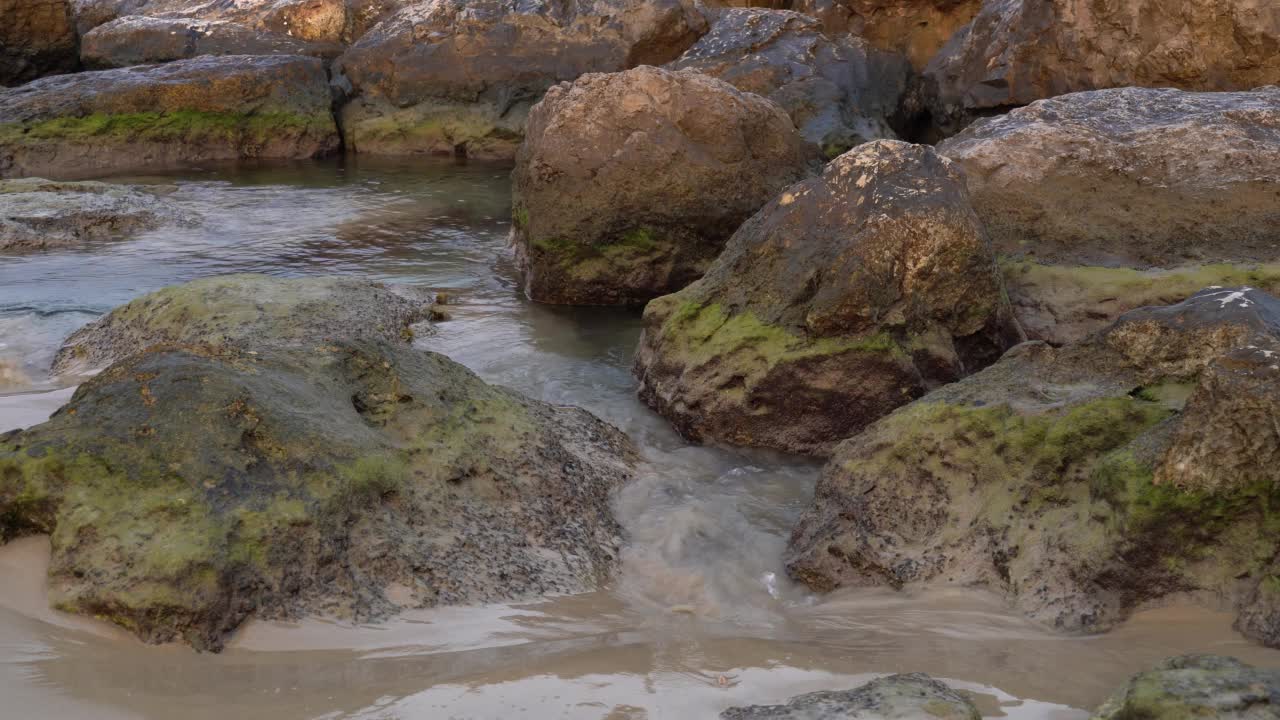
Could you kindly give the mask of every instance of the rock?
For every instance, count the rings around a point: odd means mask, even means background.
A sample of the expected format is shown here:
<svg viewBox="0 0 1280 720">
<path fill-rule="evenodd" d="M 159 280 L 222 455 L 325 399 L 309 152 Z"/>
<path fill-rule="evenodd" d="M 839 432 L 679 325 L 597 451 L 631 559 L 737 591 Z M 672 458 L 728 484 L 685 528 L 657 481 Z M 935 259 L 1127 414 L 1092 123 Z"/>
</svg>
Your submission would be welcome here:
<svg viewBox="0 0 1280 720">
<path fill-rule="evenodd" d="M 679 289 L 700 276 L 741 223 L 780 190 L 805 175 L 816 153 L 796 132 L 788 116 L 773 103 L 698 73 L 643 67 L 620 73 L 586 75 L 574 83 L 556 86 L 533 110 L 513 175 L 514 213 L 513 236 L 528 295 L 535 301 L 566 304 L 633 304 Z"/>
<path fill-rule="evenodd" d="M 320 59 L 292 56 L 229 56 L 196 58 L 162 65 L 81 73 L 41 79 L 21 87 L 0 92 L 0 177 L 89 175 L 126 168 L 148 168 L 181 163 L 244 158 L 308 158 L 328 153 L 339 147 L 325 71 Z"/>
<path fill-rule="evenodd" d="M 172 61 L 206 55 L 333 55 L 336 47 L 308 43 L 283 35 L 262 32 L 229 21 L 217 20 L 213 21 L 127 16 L 96 27 L 82 38 L 81 59 L 86 66 L 96 68 L 111 68 Z"/>
<path fill-rule="evenodd" d="M 613 72 L 643 64 L 660 64 L 675 59 L 705 31 L 705 21 L 688 0 L 571 0 L 553 3 L 529 3 L 516 0 L 430 0 L 400 9 L 371 30 L 334 63 L 339 82 L 348 84 L 352 99 L 342 110 L 341 123 L 347 148 L 361 153 L 396 154 L 438 153 L 512 159 L 522 137 L 529 109 L 549 87 L 589 72 Z"/>
<path fill-rule="evenodd" d="M 0 252 L 38 250 L 96 240 L 121 238 L 166 224 L 189 224 L 196 221 L 190 213 L 180 210 L 149 189 L 123 185 L 94 182 L 56 182 L 35 178 L 0 181 Z"/>
<path fill-rule="evenodd" d="M 996 360 L 1012 339 L 995 260 L 977 217 L 970 206 L 959 167 L 925 146 L 882 140 L 860 146 L 827 165 L 822 175 L 790 187 L 741 227 L 703 279 L 680 292 L 648 303 L 636 364 L 641 398 L 690 438 L 821 455 L 862 428 L 941 383 L 953 381 Z"/>
<path fill-rule="evenodd" d="M 907 720 L 914 718 L 936 718 L 940 720 L 979 720 L 981 715 L 971 702 L 947 686 L 921 673 L 894 675 L 878 679 L 852 690 L 815 692 L 792 698 L 784 705 L 737 707 L 726 710 L 719 716 L 724 720 Z"/>
<path fill-rule="evenodd" d="M 973 22 L 958 32 L 924 70 L 931 119 L 947 134 L 957 131 L 975 117 L 1067 93 L 1124 86 L 1165 87 L 1205 91 L 1246 90 L 1280 81 L 1280 14 L 1266 4 L 1244 0 L 1142 0 L 1102 3 L 1091 0 L 987 0 Z"/>
<path fill-rule="evenodd" d="M 1000 252 L 1054 263 L 1103 265 L 1164 266 L 1188 262 L 1275 261 L 1280 258 L 1280 206 L 1275 189 L 1280 180 L 1280 86 L 1236 93 L 1201 93 L 1133 88 L 1078 93 L 1039 102 L 997 118 L 986 119 L 941 144 L 938 150 L 964 167 L 973 201 Z"/>
<path fill-rule="evenodd" d="M 0 69 L 0 86 L 18 85 L 45 75 L 71 72 L 77 69 L 77 36 L 71 20 L 68 0 L 0 0 Z"/>
<path fill-rule="evenodd" d="M 793 0 L 789 8 L 819 18 L 830 32 L 848 32 L 867 41 L 874 48 L 904 53 L 916 69 L 923 68 L 953 36 L 976 16 L 983 3 L 978 0 Z"/>
<path fill-rule="evenodd" d="M 202 0 L 73 0 L 73 14 L 78 31 L 82 37 L 98 27 L 122 18 L 148 19 L 168 21 L 186 21 L 195 25 L 212 24 L 216 25 L 231 24 L 242 30 L 251 30 L 264 36 L 259 42 L 288 38 L 304 43 L 313 43 L 333 48 L 351 41 L 354 33 L 363 31 L 372 18 L 379 15 L 381 6 L 392 4 L 393 0 L 241 0 L 213 3 Z"/>
<path fill-rule="evenodd" d="M 767 97 L 787 111 L 804 138 L 819 146 L 830 159 L 861 143 L 880 138 L 897 138 L 886 119 L 896 111 L 900 95 L 907 83 L 907 66 L 872 51 L 849 36 L 836 42 L 822 33 L 820 22 L 795 12 L 757 9 L 733 9 L 720 14 L 707 34 L 668 67 L 693 70 L 726 81 L 741 90 Z"/>
<path fill-rule="evenodd" d="M 1082 343 L 1058 349 L 1039 343 L 1022 344 L 985 371 L 939 389 L 889 416 L 839 446 L 819 479 L 814 501 L 791 534 L 786 560 L 790 575 L 816 590 L 869 585 L 899 587 L 920 583 L 984 586 L 1004 594 L 1027 615 L 1066 632 L 1098 632 L 1112 627 L 1143 603 L 1182 593 L 1241 607 L 1240 629 L 1252 637 L 1276 645 L 1263 631 L 1280 623 L 1263 593 L 1273 585 L 1271 563 L 1280 547 L 1270 530 L 1280 493 L 1275 467 L 1280 430 L 1264 419 L 1280 400 L 1280 371 L 1244 361 L 1280 351 L 1280 301 L 1248 288 L 1208 289 L 1173 307 L 1136 309 Z M 1202 462 L 1209 447 L 1236 454 L 1214 471 Z M 1215 422 L 1235 408 L 1242 414 L 1230 423 Z"/>
<path fill-rule="evenodd" d="M 1274 718 L 1280 715 L 1280 672 L 1248 666 L 1233 658 L 1208 655 L 1193 655 L 1171 658 L 1150 671 L 1135 676 L 1094 714 L 1094 720 L 1127 720 L 1133 718 L 1202 718 L 1206 720 L 1241 720 Z"/>
<path fill-rule="evenodd" d="M 621 530 L 610 512 L 610 493 L 631 477 L 635 454 L 625 436 L 582 410 L 542 404 L 485 383 L 441 355 L 412 349 L 404 339 L 417 304 L 369 282 L 235 277 L 197 282 L 134 301 L 78 337 L 79 345 L 111 356 L 130 352 L 87 382 L 46 424 L 0 436 L 0 542 L 32 532 L 51 533 L 50 593 L 56 608 L 108 619 L 155 643 L 179 639 L 199 649 L 219 650 L 230 632 L 249 616 L 276 618 L 317 612 L 366 622 L 403 607 L 504 601 L 594 589 L 615 568 Z"/>
</svg>

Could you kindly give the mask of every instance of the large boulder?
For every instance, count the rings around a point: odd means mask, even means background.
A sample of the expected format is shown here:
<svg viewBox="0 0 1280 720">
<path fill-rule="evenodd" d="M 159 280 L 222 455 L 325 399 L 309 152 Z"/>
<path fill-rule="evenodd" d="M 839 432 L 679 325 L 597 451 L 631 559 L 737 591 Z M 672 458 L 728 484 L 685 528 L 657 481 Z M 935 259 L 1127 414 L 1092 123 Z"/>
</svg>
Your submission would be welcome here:
<svg viewBox="0 0 1280 720">
<path fill-rule="evenodd" d="M 929 718 L 939 720 L 979 720 L 981 715 L 970 701 L 944 684 L 921 673 L 889 675 L 848 691 L 821 691 L 793 697 L 783 705 L 736 707 L 725 710 L 720 716 L 722 720 L 906 720 L 916 718 Z"/>
<path fill-rule="evenodd" d="M 630 477 L 635 454 L 625 436 L 582 410 L 547 405 L 487 384 L 444 356 L 412 349 L 404 338 L 420 304 L 368 283 L 235 277 L 195 283 L 132 303 L 101 322 L 92 335 L 101 341 L 141 333 L 144 339 L 176 339 L 156 345 L 141 344 L 84 385 L 46 424 L 0 436 L 0 541 L 35 532 L 52 534 L 49 592 L 56 608 L 111 620 L 153 643 L 179 639 L 201 649 L 218 650 L 243 619 L 319 612 L 360 621 L 380 618 L 405 606 L 495 602 L 592 589 L 608 577 L 616 563 L 621 530 L 610 512 L 610 493 Z M 318 321 L 317 304 L 336 313 Z"/>
<path fill-rule="evenodd" d="M 1251 0 L 1132 0 L 1125 2 L 1097 2 L 1093 0 L 987 0 L 973 22 L 958 32 L 925 69 L 927 105 L 933 121 L 946 135 L 959 129 L 975 117 L 1067 93 L 1124 86 L 1167 87 L 1206 91 L 1244 90 L 1280 82 L 1280 13 L 1273 4 Z"/>
<path fill-rule="evenodd" d="M 741 90 L 767 97 L 786 110 L 804 138 L 819 146 L 830 159 L 857 145 L 875 139 L 896 137 L 887 120 L 897 109 L 900 95 L 907 84 L 908 66 L 882 53 L 873 52 L 850 35 L 833 39 L 824 34 L 818 21 L 791 11 L 759 9 L 733 9 L 720 14 L 707 34 L 668 67 L 672 69 L 690 69 L 726 81 Z"/>
<path fill-rule="evenodd" d="M 1263 720 L 1280 716 L 1280 671 L 1255 668 L 1233 658 L 1207 655 L 1173 657 L 1149 671 L 1137 674 L 1092 715 L 1094 720 L 1130 720 L 1140 718 L 1193 718 L 1207 720 Z"/>
<path fill-rule="evenodd" d="M 551 3 L 514 0 L 429 0 L 400 9 L 371 30 L 334 63 L 339 81 L 346 84 L 352 99 L 342 110 L 342 126 L 347 148 L 362 153 L 389 154 L 439 153 L 510 159 L 520 143 L 529 109 L 551 85 L 591 72 L 613 72 L 643 64 L 660 64 L 675 59 L 705 31 L 705 21 L 689 0 L 573 0 Z"/>
<path fill-rule="evenodd" d="M 189 224 L 195 222 L 195 217 L 164 199 L 165 190 L 96 182 L 55 182 L 37 178 L 0 181 L 0 251 L 13 252 L 46 249 L 105 239 L 120 239 L 138 232 L 169 224 Z"/>
<path fill-rule="evenodd" d="M 680 292 L 648 303 L 636 364 L 642 398 L 690 438 L 824 455 L 838 442 L 939 384 L 953 381 L 994 361 L 1012 340 L 994 256 L 968 199 L 959 167 L 926 146 L 881 140 L 858 147 L 827 165 L 822 175 L 791 186 L 742 226 L 704 278 Z"/>
<path fill-rule="evenodd" d="M 332 152 L 339 144 L 324 67 L 319 59 L 294 56 L 229 56 L 196 58 L 162 65 L 90 72 L 41 79 L 21 87 L 0 92 L 0 177 L 89 175 L 117 169 L 155 167 L 179 163 L 246 158 L 308 158 Z"/>
<path fill-rule="evenodd" d="M 806 174 L 817 152 L 799 136 L 789 118 L 776 104 L 696 72 L 640 67 L 626 72 L 590 75 L 552 89 L 532 112 L 514 173 L 514 240 L 530 298 L 538 301 L 569 304 L 633 304 L 680 289 L 701 275 L 740 224 L 778 192 Z"/>
<path fill-rule="evenodd" d="M 306 43 L 316 43 L 330 47 L 349 42 L 366 28 L 370 21 L 398 4 L 398 0 L 236 0 L 232 2 L 208 2 L 204 0 L 72 0 L 75 24 L 80 35 L 85 36 L 98 27 L 126 17 L 201 23 L 227 23 L 271 37 L 286 37 Z"/>
<path fill-rule="evenodd" d="M 1274 190 L 1280 182 L 1280 88 L 1268 87 L 1249 92 L 1207 93 L 1131 88 L 1076 93 L 1037 102 L 998 118 L 982 119 L 937 148 L 964 167 L 972 200 L 999 253 L 1007 259 L 1010 295 L 1030 336 L 1058 343 L 1077 340 L 1137 306 L 1172 303 L 1207 285 L 1247 284 L 1280 291 L 1280 206 Z"/>
<path fill-rule="evenodd" d="M 144 16 L 126 16 L 96 27 L 83 37 L 81 43 L 81 60 L 87 68 L 109 68 L 166 62 L 206 55 L 312 55 L 321 56 L 337 54 L 336 46 L 305 42 L 286 35 L 263 32 L 226 20 L 196 20 L 181 18 L 156 18 Z"/>
<path fill-rule="evenodd" d="M 70 72 L 78 68 L 77 37 L 67 0 L 0 0 L 0 86 L 21 84 L 45 75 Z"/>
<path fill-rule="evenodd" d="M 917 69 L 923 68 L 953 36 L 976 16 L 982 5 L 981 0 L 791 0 L 787 7 L 819 18 L 830 32 L 848 32 L 865 40 L 875 48 L 903 53 Z"/>
<path fill-rule="evenodd" d="M 817 590 L 869 585 L 899 588 L 917 583 L 980 585 L 1003 593 L 1027 615 L 1067 632 L 1096 632 L 1113 626 L 1141 604 L 1175 594 L 1198 595 L 1213 604 L 1235 603 L 1244 633 L 1274 646 L 1280 637 L 1264 630 L 1280 625 L 1276 604 L 1264 595 L 1274 584 L 1273 560 L 1280 546 L 1273 530 L 1280 494 L 1276 465 L 1280 451 L 1280 431 L 1273 422 L 1280 393 L 1280 301 L 1250 288 L 1211 288 L 1175 306 L 1134 310 L 1088 341 L 1058 350 L 1039 342 L 1021 345 L 985 371 L 937 390 L 875 424 L 837 448 L 818 483 L 814 501 L 792 533 L 786 560 L 790 575 Z"/>
</svg>

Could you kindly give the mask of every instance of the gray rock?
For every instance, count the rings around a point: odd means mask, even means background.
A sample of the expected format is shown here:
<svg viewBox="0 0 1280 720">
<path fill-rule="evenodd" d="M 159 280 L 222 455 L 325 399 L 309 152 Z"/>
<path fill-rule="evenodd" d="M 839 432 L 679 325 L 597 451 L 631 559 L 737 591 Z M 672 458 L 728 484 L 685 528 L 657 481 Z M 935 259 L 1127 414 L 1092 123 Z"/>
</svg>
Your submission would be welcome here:
<svg viewBox="0 0 1280 720">
<path fill-rule="evenodd" d="M 334 55 L 338 50 L 335 46 L 304 42 L 291 37 L 253 29 L 230 21 L 220 20 L 207 21 L 176 18 L 154 18 L 143 16 L 126 16 L 96 27 L 81 39 L 81 60 L 89 68 L 111 68 L 173 61 L 204 55 Z"/>
<path fill-rule="evenodd" d="M 918 720 L 925 718 L 941 720 L 979 720 L 980 714 L 970 701 L 947 686 L 921 673 L 890 675 L 849 691 L 827 691 L 805 694 L 791 699 L 784 705 L 739 707 L 726 710 L 719 716 L 724 720 Z"/>
<path fill-rule="evenodd" d="M 1233 658 L 1208 655 L 1189 655 L 1169 659 L 1150 671 L 1138 674 L 1096 711 L 1092 720 L 1130 720 L 1140 718 L 1193 718 L 1207 720 L 1273 720 L 1280 717 L 1280 671 L 1259 669 L 1244 664 Z"/>
<path fill-rule="evenodd" d="M 122 239 L 135 233 L 168 224 L 190 224 L 196 222 L 196 217 L 166 201 L 163 195 L 147 188 L 96 182 L 55 182 L 37 178 L 0 181 L 0 251 L 15 252 L 46 249 L 105 239 Z"/>
</svg>

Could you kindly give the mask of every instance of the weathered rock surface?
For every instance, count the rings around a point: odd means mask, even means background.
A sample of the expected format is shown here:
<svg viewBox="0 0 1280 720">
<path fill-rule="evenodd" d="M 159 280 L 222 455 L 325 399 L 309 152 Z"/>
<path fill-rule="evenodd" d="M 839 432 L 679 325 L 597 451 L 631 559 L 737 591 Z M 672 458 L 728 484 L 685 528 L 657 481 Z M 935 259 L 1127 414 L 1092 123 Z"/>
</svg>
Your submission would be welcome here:
<svg viewBox="0 0 1280 720">
<path fill-rule="evenodd" d="M 18 88 L 0 91 L 0 177 L 90 175 L 113 169 L 153 167 L 188 162 L 245 158 L 304 158 L 324 154 L 339 147 L 325 71 L 319 59 L 293 56 L 229 56 L 196 58 L 162 65 L 90 72 L 41 79 Z"/>
<path fill-rule="evenodd" d="M 993 254 L 968 199 L 958 167 L 926 146 L 881 140 L 858 147 L 827 165 L 822 175 L 790 187 L 741 227 L 703 279 L 676 294 L 649 302 L 636 362 L 642 399 L 672 421 L 689 438 L 826 455 L 835 444 L 940 383 L 952 381 L 993 362 L 1013 339 Z"/>
<path fill-rule="evenodd" d="M 529 296 L 536 301 L 569 304 L 634 304 L 679 289 L 700 276 L 741 223 L 783 188 L 805 175 L 817 152 L 799 136 L 787 115 L 774 103 L 699 73 L 643 67 L 620 73 L 588 75 L 552 89 L 532 112 L 514 173 L 514 237 Z"/>
<path fill-rule="evenodd" d="M 1280 547 L 1274 531 L 1280 488 L 1276 471 L 1280 434 L 1273 423 L 1280 387 L 1280 358 L 1280 301 L 1250 288 L 1213 288 L 1172 307 L 1137 309 L 1085 342 L 1058 350 L 1038 342 L 1017 347 L 989 369 L 936 391 L 880 421 L 838 447 L 818 484 L 814 502 L 792 533 L 787 559 L 789 573 L 820 591 L 849 586 L 937 583 L 985 586 L 1005 594 L 1028 615 L 1067 632 L 1107 630 L 1142 603 L 1180 592 L 1236 603 L 1242 632 L 1276 645 L 1277 607 L 1263 596 L 1274 583 L 1272 563 Z M 1216 448 L 1218 466 L 1205 459 Z"/>
<path fill-rule="evenodd" d="M 35 178 L 0 181 L 0 251 L 17 251 L 36 250 L 98 240 L 124 238 L 134 233 L 172 223 L 185 224 L 194 222 L 196 218 L 163 199 L 163 192 L 140 187 L 94 182 L 56 182 Z"/>
<path fill-rule="evenodd" d="M 916 68 L 923 68 L 953 36 L 975 17 L 983 4 L 980 0 L 792 0 L 789 8 L 820 18 L 831 32 L 849 32 L 864 39 L 877 49 L 903 52 Z"/>
<path fill-rule="evenodd" d="M 351 101 L 343 107 L 341 123 L 347 147 L 358 152 L 384 154 L 444 153 L 493 158 L 513 158 L 522 137 L 529 109 L 549 87 L 590 72 L 613 72 L 643 64 L 661 64 L 677 58 L 706 28 L 705 21 L 688 0 L 574 0 L 551 3 L 529 3 L 516 0 L 430 0 L 402 8 L 371 30 L 335 62 L 335 70 L 350 86 Z"/>
<path fill-rule="evenodd" d="M 1093 716 L 1094 720 L 1128 720 L 1136 718 L 1202 718 L 1206 720 L 1264 720 L 1280 716 L 1280 671 L 1253 668 L 1233 658 L 1207 655 L 1173 657 L 1150 671 L 1138 674 L 1102 706 Z"/>
<path fill-rule="evenodd" d="M 721 720 L 909 720 L 927 718 L 942 720 L 978 720 L 981 716 L 972 703 L 952 689 L 922 673 L 894 675 L 878 679 L 852 690 L 815 692 L 792 698 L 784 705 L 738 707 L 721 712 Z"/>
<path fill-rule="evenodd" d="M 621 532 L 608 507 L 611 492 L 630 477 L 634 451 L 622 434 L 582 410 L 545 405 L 487 384 L 441 355 L 413 350 L 401 337 L 420 305 L 368 283 L 236 277 L 203 281 L 144 298 L 120 309 L 78 338 L 78 346 L 111 358 L 133 341 L 132 352 L 89 381 L 46 424 L 0 436 L 0 541 L 37 531 L 52 534 L 50 589 L 57 608 L 112 620 L 152 642 L 177 639 L 214 651 L 246 616 L 283 617 L 313 611 L 372 620 L 404 606 L 491 602 L 592 589 L 612 572 Z"/>
<path fill-rule="evenodd" d="M 0 86 L 16 85 L 47 75 L 74 71 L 77 67 L 77 36 L 72 23 L 68 0 L 0 0 Z"/>
<path fill-rule="evenodd" d="M 819 146 L 830 159 L 857 145 L 875 139 L 896 137 L 886 119 L 898 110 L 899 97 L 907 85 L 908 67 L 881 53 L 874 52 L 848 35 L 836 41 L 824 34 L 818 21 L 795 12 L 762 9 L 733 9 L 720 14 L 706 34 L 668 68 L 693 70 L 726 81 L 741 90 L 767 97 L 786 110 L 804 138 Z"/>
<path fill-rule="evenodd" d="M 973 201 L 1000 252 L 1049 262 L 1092 265 L 1167 266 L 1188 262 L 1277 261 L 1280 252 L 1280 86 L 1239 93 L 1203 93 L 1133 88 L 1078 93 L 1039 102 L 1001 117 L 982 120 L 937 148 L 964 167 Z"/>
<path fill-rule="evenodd" d="M 336 54 L 338 46 L 304 42 L 285 35 L 264 32 L 223 20 L 210 21 L 172 18 L 155 18 L 143 16 L 127 16 L 96 27 L 81 39 L 81 59 L 85 66 L 93 68 L 112 68 L 166 62 L 206 55 L 311 55 L 322 56 Z"/>
<path fill-rule="evenodd" d="M 1131 0 L 1127 2 L 1096 2 L 1092 0 L 988 0 L 972 23 L 959 31 L 924 70 L 932 120 L 949 135 L 977 116 L 1071 92 L 1128 86 L 1176 88 L 1205 91 L 1244 90 L 1280 82 L 1280 10 L 1270 3 L 1247 0 Z"/>
<path fill-rule="evenodd" d="M 366 28 L 371 20 L 390 8 L 398 0 L 241 0 L 211 3 L 203 0 L 73 0 L 73 14 L 78 32 L 83 36 L 100 26 L 125 17 L 196 21 L 211 23 L 229 23 L 268 35 L 289 37 L 299 41 L 333 46 L 349 42 Z"/>
</svg>

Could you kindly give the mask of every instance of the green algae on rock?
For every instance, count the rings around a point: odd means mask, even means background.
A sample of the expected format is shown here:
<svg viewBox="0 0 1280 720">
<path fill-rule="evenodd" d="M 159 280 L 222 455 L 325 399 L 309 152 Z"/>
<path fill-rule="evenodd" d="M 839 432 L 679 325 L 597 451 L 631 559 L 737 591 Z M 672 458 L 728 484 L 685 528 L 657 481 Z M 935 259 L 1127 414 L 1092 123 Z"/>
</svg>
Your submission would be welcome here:
<svg viewBox="0 0 1280 720">
<path fill-rule="evenodd" d="M 325 70 L 319 59 L 283 55 L 203 57 L 161 65 L 118 69 L 47 78 L 0 93 L 0 177 L 31 175 L 74 176 L 114 170 L 159 167 L 184 162 L 248 158 L 308 158 L 334 151 L 339 145 Z"/>
<path fill-rule="evenodd" d="M 1142 603 L 1177 593 L 1195 593 L 1236 603 L 1243 631 L 1266 644 L 1280 644 L 1280 636 L 1264 632 L 1266 615 L 1276 610 L 1257 589 L 1270 581 L 1280 528 L 1279 433 L 1271 421 L 1280 398 L 1280 372 L 1259 362 L 1280 353 L 1280 302 L 1250 288 L 1208 289 L 1173 307 L 1136 309 L 1090 340 L 1058 350 L 1039 342 L 1020 345 L 990 368 L 932 393 L 890 415 L 839 446 L 819 481 L 814 502 L 792 533 L 787 558 L 789 574 L 823 592 L 844 586 L 938 583 L 985 586 L 1005 594 L 1027 615 L 1067 632 L 1108 630 Z M 1252 630 L 1244 618 L 1259 618 Z"/>
<path fill-rule="evenodd" d="M 532 112 L 514 175 L 513 238 L 529 298 L 539 302 L 588 305 L 637 304 L 684 287 L 703 273 L 739 225 L 777 193 L 806 174 L 817 152 L 799 136 L 787 115 L 774 103 L 699 73 L 643 67 L 619 73 L 589 75 L 551 89 Z"/>
<path fill-rule="evenodd" d="M 309 611 L 372 620 L 404 606 L 491 602 L 589 590 L 610 576 L 622 533 L 609 508 L 611 492 L 630 477 L 634 452 L 625 436 L 582 410 L 549 406 L 489 385 L 441 355 L 411 349 L 390 321 L 406 301 L 366 282 L 365 297 L 392 308 L 387 325 L 362 334 L 349 316 L 314 327 L 314 295 L 329 292 L 336 307 L 353 307 L 355 281 L 237 279 L 230 290 L 216 281 L 175 288 L 130 304 L 79 339 L 81 347 L 100 347 L 103 357 L 128 353 L 79 388 L 71 402 L 41 426 L 0 436 L 0 541 L 39 531 L 52 535 L 51 594 L 56 607 L 113 621 L 152 643 L 179 639 L 201 649 L 220 650 L 228 634 L 249 616 L 286 617 Z M 250 286 L 275 295 L 256 315 L 235 291 Z M 290 307 L 280 298 L 292 291 L 304 298 Z M 131 351 L 117 344 L 131 333 L 138 338 Z"/>
<path fill-rule="evenodd" d="M 783 705 L 766 705 L 730 708 L 719 715 L 722 720 L 901 720 L 923 718 L 942 720 L 979 720 L 981 715 L 970 701 L 946 685 L 922 673 L 889 675 L 848 691 L 820 691 L 791 698 Z"/>
<path fill-rule="evenodd" d="M 829 163 L 821 176 L 792 185 L 740 228 L 705 277 L 682 291 L 648 303 L 637 362 L 641 397 L 690 438 L 824 455 L 841 440 L 940 383 L 951 381 L 994 361 L 1015 337 L 993 256 L 966 195 L 958 168 L 928 147 L 879 140 L 862 146 Z"/>
<path fill-rule="evenodd" d="M 1261 720 L 1280 716 L 1280 671 L 1253 668 L 1233 658 L 1209 655 L 1193 655 L 1171 658 L 1149 671 L 1137 674 L 1094 713 L 1093 720 L 1140 720 L 1144 719 L 1179 720 Z"/>
</svg>

